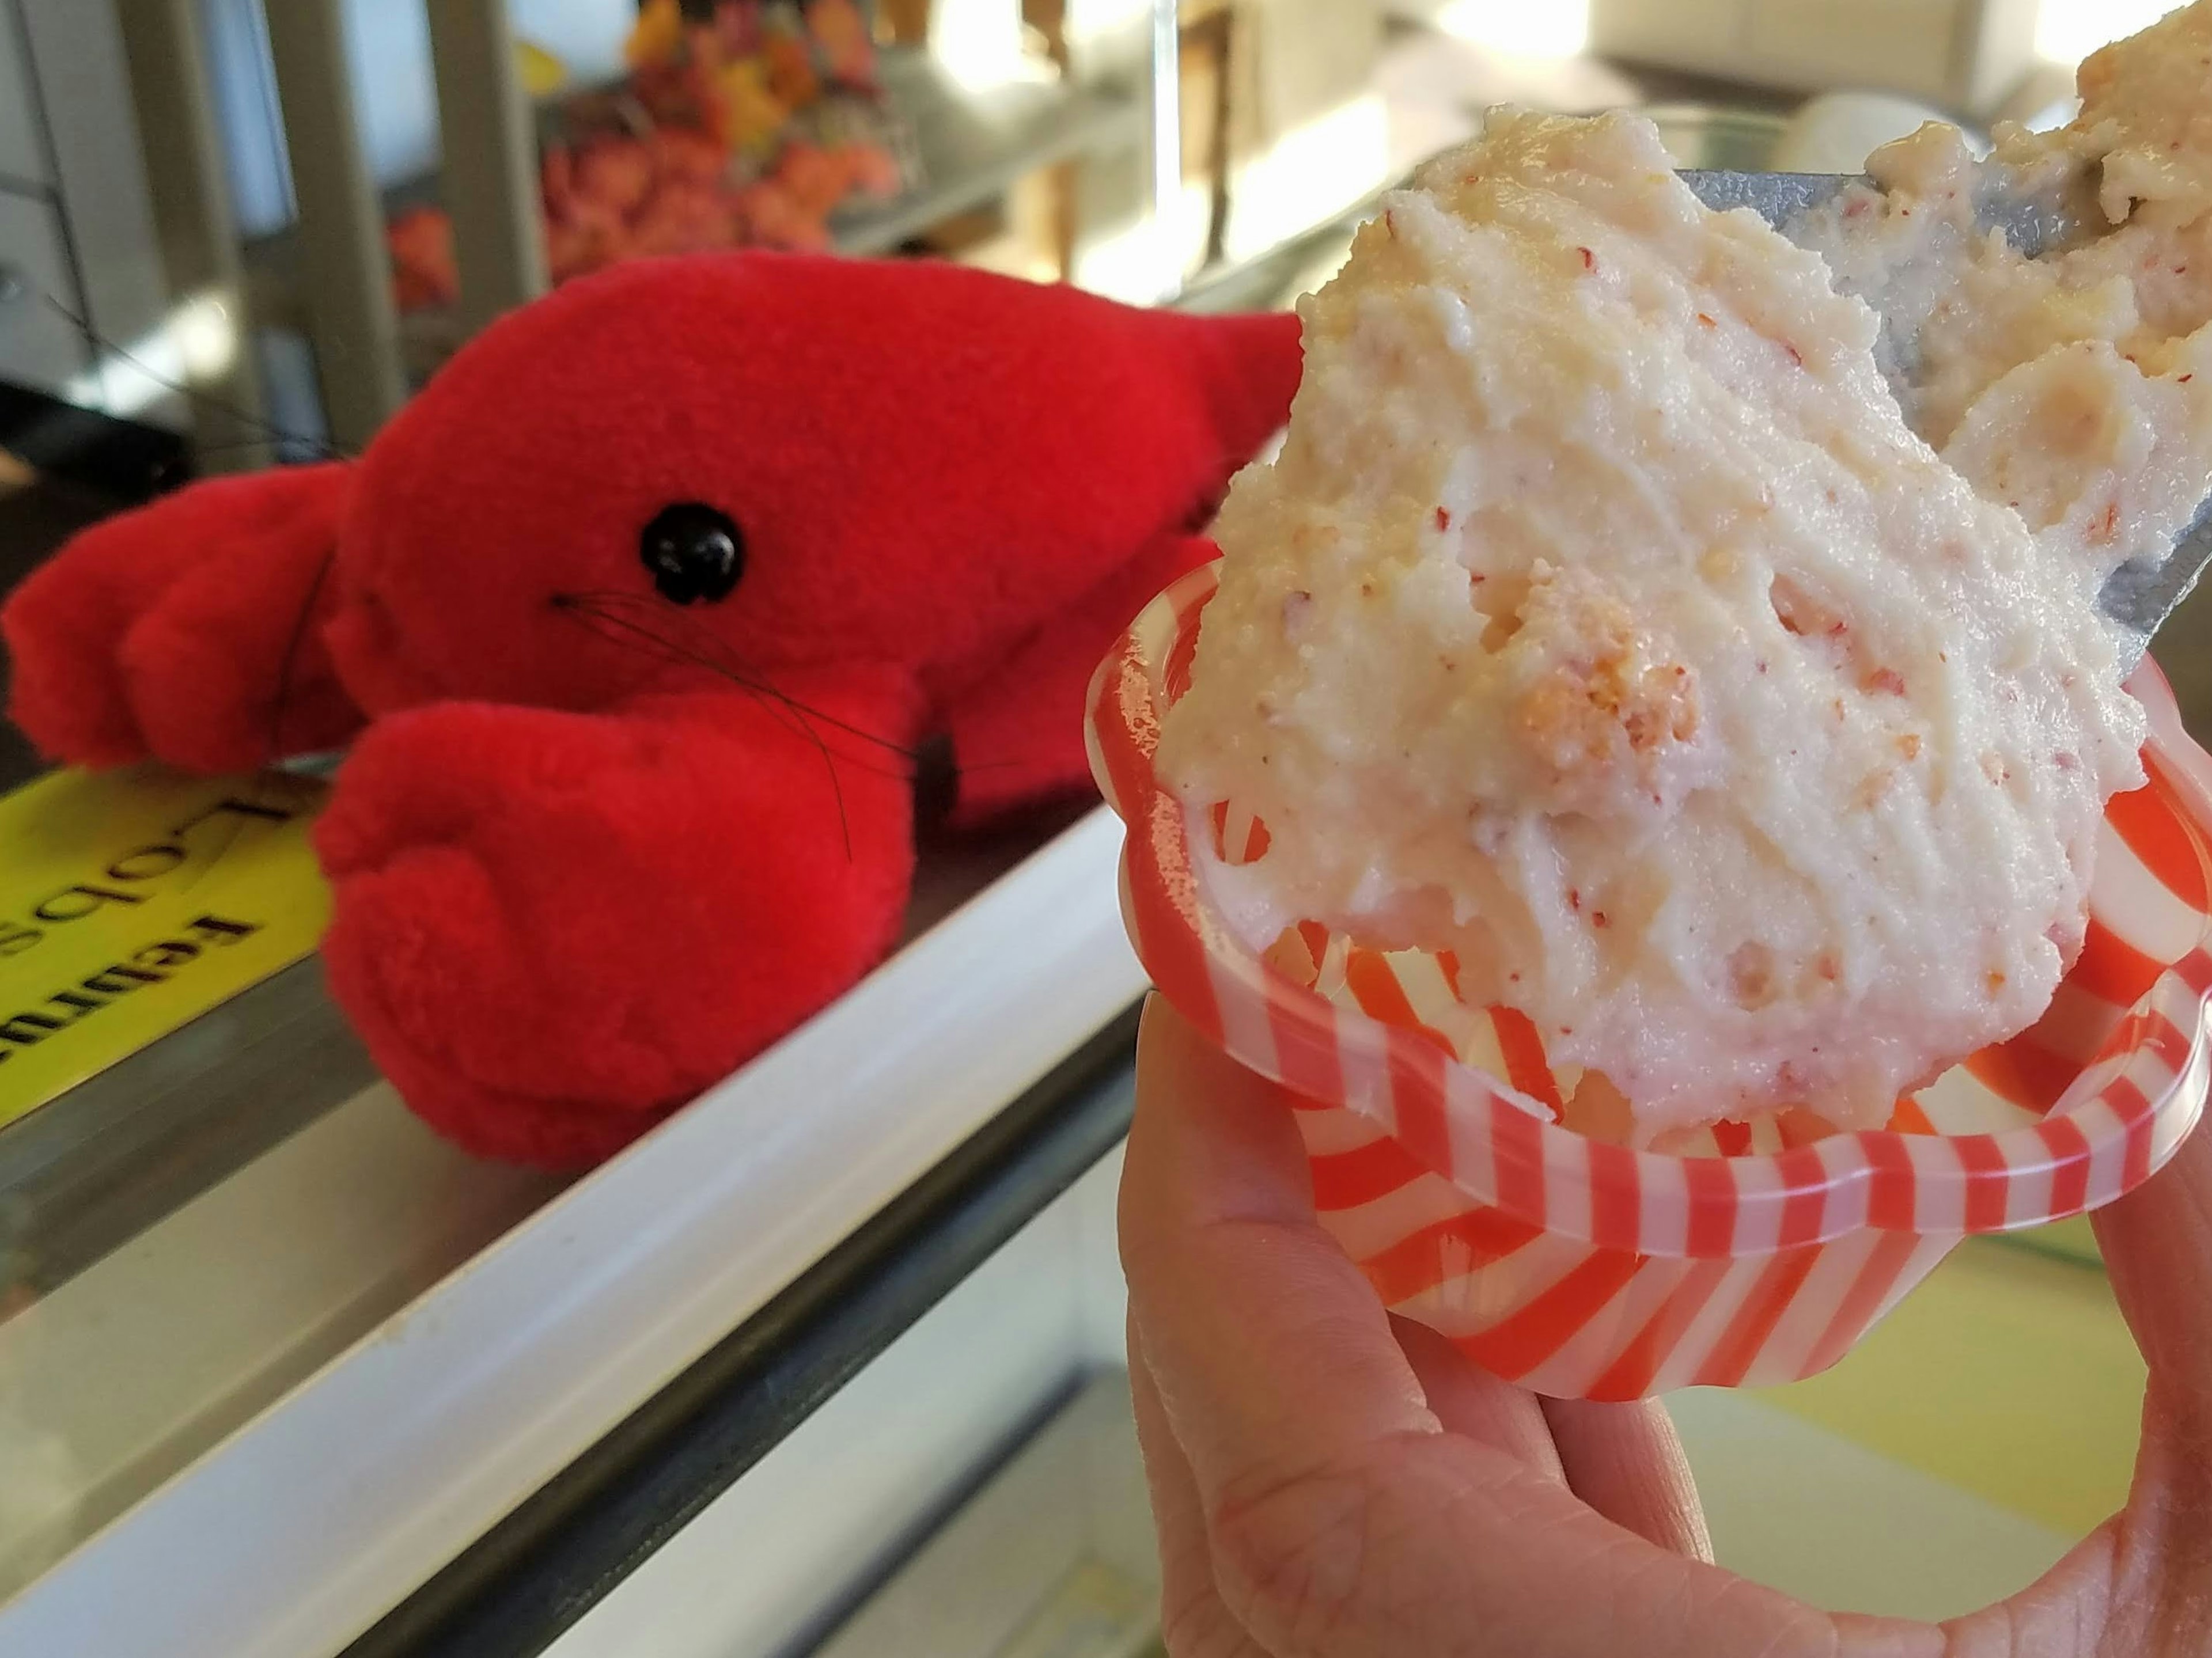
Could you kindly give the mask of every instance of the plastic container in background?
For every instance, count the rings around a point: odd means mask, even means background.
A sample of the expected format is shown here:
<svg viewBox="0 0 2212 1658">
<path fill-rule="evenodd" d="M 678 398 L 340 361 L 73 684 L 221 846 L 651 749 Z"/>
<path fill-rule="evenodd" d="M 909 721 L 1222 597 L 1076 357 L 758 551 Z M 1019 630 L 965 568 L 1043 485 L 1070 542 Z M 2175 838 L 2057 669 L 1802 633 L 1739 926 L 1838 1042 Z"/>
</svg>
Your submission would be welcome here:
<svg viewBox="0 0 2212 1658">
<path fill-rule="evenodd" d="M 1218 810 L 1196 823 L 1152 772 L 1160 717 L 1187 686 L 1200 615 L 1217 584 L 1211 568 L 1187 576 L 1149 605 L 1098 672 L 1087 720 L 1095 774 L 1126 826 L 1122 906 L 1134 947 L 1162 994 L 1239 1060 L 1295 1091 L 1321 1218 L 1393 1310 L 1437 1329 L 1490 1371 L 1550 1395 L 1620 1400 L 1691 1385 L 1767 1385 L 1804 1377 L 1833 1363 L 1966 1236 L 2030 1227 L 2090 1211 L 2134 1188 L 2165 1163 L 2200 1117 L 2207 1092 L 2206 994 L 2212 990 L 2212 760 L 2187 737 L 2163 677 L 2148 660 L 2131 686 L 2151 712 L 2148 786 L 2112 802 L 2098 854 L 2087 944 L 2041 1022 L 2021 1036 L 1978 1054 L 1904 1102 L 1887 1129 L 1790 1142 L 1773 1121 L 1718 1127 L 1688 1155 L 1643 1152 L 1589 1139 L 1556 1123 L 1559 1089 L 1534 1028 L 1518 1014 L 1462 1004 L 1449 957 L 1362 950 L 1309 922 L 1264 961 L 1212 915 L 1204 899 L 1207 863 L 1264 857 L 1265 829 Z"/>
</svg>

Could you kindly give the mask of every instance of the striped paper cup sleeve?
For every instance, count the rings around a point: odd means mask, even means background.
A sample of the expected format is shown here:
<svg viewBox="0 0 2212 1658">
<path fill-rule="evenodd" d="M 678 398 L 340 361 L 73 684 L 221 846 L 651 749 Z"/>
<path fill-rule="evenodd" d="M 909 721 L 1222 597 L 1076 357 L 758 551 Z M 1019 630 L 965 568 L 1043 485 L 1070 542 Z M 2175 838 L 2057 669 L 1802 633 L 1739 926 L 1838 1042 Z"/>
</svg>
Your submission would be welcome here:
<svg viewBox="0 0 2212 1658">
<path fill-rule="evenodd" d="M 2212 988 L 2212 759 L 2189 739 L 2163 676 L 2147 661 L 2130 687 L 2151 712 L 2146 786 L 2111 802 L 2099 848 L 2087 945 L 2041 1021 L 2020 1036 L 1978 1053 L 1905 1100 L 1881 1132 L 1818 1134 L 1774 1119 L 1720 1125 L 1668 1154 L 1601 1143 L 1560 1125 L 1561 1092 L 1534 1026 L 1516 1011 L 1463 1002 L 1449 956 L 1370 950 L 1309 922 L 1256 954 L 1211 913 L 1204 897 L 1208 862 L 1245 863 L 1265 854 L 1266 826 L 1223 806 L 1194 815 L 1154 774 L 1160 716 L 1188 685 L 1200 613 L 1217 584 L 1210 567 L 1178 580 L 1142 613 L 1098 671 L 1089 698 L 1087 732 L 1097 780 L 1126 826 L 1121 902 L 1132 941 L 1159 992 L 1238 1060 L 1293 1090 L 1321 1219 L 1393 1310 L 1436 1328 L 1492 1372 L 1551 1395 L 1621 1400 L 1691 1385 L 1764 1385 L 1803 1377 L 1834 1363 L 1966 1235 L 2029 1227 L 2098 1208 L 2148 1178 L 2198 1121 L 2207 1090 L 2206 996 Z"/>
</svg>

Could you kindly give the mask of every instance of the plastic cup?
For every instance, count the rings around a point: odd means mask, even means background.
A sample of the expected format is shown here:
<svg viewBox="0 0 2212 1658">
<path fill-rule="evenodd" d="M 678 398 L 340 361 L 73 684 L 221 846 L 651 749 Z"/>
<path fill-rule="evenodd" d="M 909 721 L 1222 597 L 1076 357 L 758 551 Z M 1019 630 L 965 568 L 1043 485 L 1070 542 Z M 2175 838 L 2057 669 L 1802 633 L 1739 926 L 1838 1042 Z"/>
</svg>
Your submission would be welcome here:
<svg viewBox="0 0 2212 1658">
<path fill-rule="evenodd" d="M 1200 614 L 1217 586 L 1211 567 L 1182 578 L 1146 608 L 1100 669 L 1089 696 L 1088 730 L 1094 774 L 1125 825 L 1122 907 L 1132 941 L 1159 992 L 1236 1059 L 1293 1091 L 1321 1219 L 1392 1310 L 1437 1329 L 1490 1371 L 1552 1396 L 1624 1400 L 1692 1385 L 1768 1385 L 1811 1376 L 1837 1362 L 1966 1236 L 2027 1228 L 2089 1212 L 2136 1187 L 2166 1162 L 2201 1116 L 2208 1089 L 2207 995 L 2212 989 L 2212 760 L 2187 737 L 2166 679 L 2148 659 L 2130 685 L 2151 713 L 2147 786 L 2110 804 L 2098 852 L 2087 945 L 2042 1019 L 2027 1033 L 1978 1053 L 1900 1104 L 1886 1129 L 1804 1139 L 1774 1121 L 1722 1125 L 1680 1154 L 1640 1151 L 1591 1139 L 1554 1121 L 1558 1089 L 1533 1026 L 1518 1014 L 1461 1004 L 1449 958 L 1362 950 L 1310 923 L 1297 930 L 1304 949 L 1257 955 L 1212 915 L 1205 899 L 1208 864 L 1264 856 L 1264 833 L 1218 809 L 1195 820 L 1152 770 L 1161 716 L 1188 685 Z"/>
</svg>

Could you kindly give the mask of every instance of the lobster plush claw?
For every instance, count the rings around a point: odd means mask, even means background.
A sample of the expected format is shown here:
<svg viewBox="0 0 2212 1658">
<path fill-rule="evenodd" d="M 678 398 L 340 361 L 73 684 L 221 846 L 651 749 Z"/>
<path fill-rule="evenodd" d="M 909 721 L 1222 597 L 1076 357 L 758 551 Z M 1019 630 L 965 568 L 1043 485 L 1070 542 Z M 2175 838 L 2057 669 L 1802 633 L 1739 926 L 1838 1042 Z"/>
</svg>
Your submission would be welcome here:
<svg viewBox="0 0 2212 1658">
<path fill-rule="evenodd" d="M 233 771 L 352 742 L 317 840 L 337 900 L 325 952 L 332 991 L 410 1106 L 471 1150 L 570 1167 L 604 1157 L 847 989 L 896 938 L 912 872 L 912 758 L 925 742 L 948 739 L 967 822 L 1089 787 L 1080 720 L 1089 671 L 1152 593 L 1213 553 L 1200 533 L 1231 477 L 1285 422 L 1301 364 L 1294 317 L 1206 318 L 1147 311 L 957 267 L 744 252 L 638 261 L 565 287 L 478 336 L 382 432 L 361 459 L 209 483 L 88 531 L 20 588 L 0 619 L 15 664 L 14 717 L 57 760 L 100 767 L 149 756 L 191 770 Z"/>
<path fill-rule="evenodd" d="M 351 469 L 334 463 L 208 483 L 106 521 L 79 535 L 61 556 L 21 584 L 0 616 L 12 664 L 11 716 L 45 753 L 82 766 L 113 766 L 154 756 L 190 771 L 251 772 L 278 756 L 337 747 L 359 729 L 363 717 L 338 683 L 316 626 L 331 611 L 327 576 Z"/>
</svg>

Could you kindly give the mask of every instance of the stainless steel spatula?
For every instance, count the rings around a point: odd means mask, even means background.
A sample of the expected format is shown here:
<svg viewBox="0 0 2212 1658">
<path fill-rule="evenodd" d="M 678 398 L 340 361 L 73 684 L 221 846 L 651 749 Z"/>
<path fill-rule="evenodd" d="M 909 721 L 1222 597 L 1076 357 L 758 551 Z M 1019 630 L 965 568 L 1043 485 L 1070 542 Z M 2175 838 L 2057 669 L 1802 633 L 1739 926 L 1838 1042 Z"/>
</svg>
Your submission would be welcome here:
<svg viewBox="0 0 2212 1658">
<path fill-rule="evenodd" d="M 2125 666 L 2131 671 L 2157 630 L 2186 597 L 2212 558 L 2212 495 L 2209 495 L 2168 557 L 2160 562 L 2143 560 L 2124 566 L 2110 578 L 2101 595 L 2101 608 L 2131 635 L 2122 652 Z M 1747 207 L 1786 236 L 1808 215 L 1831 202 L 1848 187 L 1872 182 L 1859 175 L 1684 170 L 1680 175 L 1705 205 L 1718 211 Z M 2030 257 L 2039 255 L 2064 238 L 2075 222 L 2063 205 L 2047 197 L 2011 197 L 1991 192 L 1977 203 L 1982 227 L 2002 229 L 2011 246 Z"/>
</svg>

